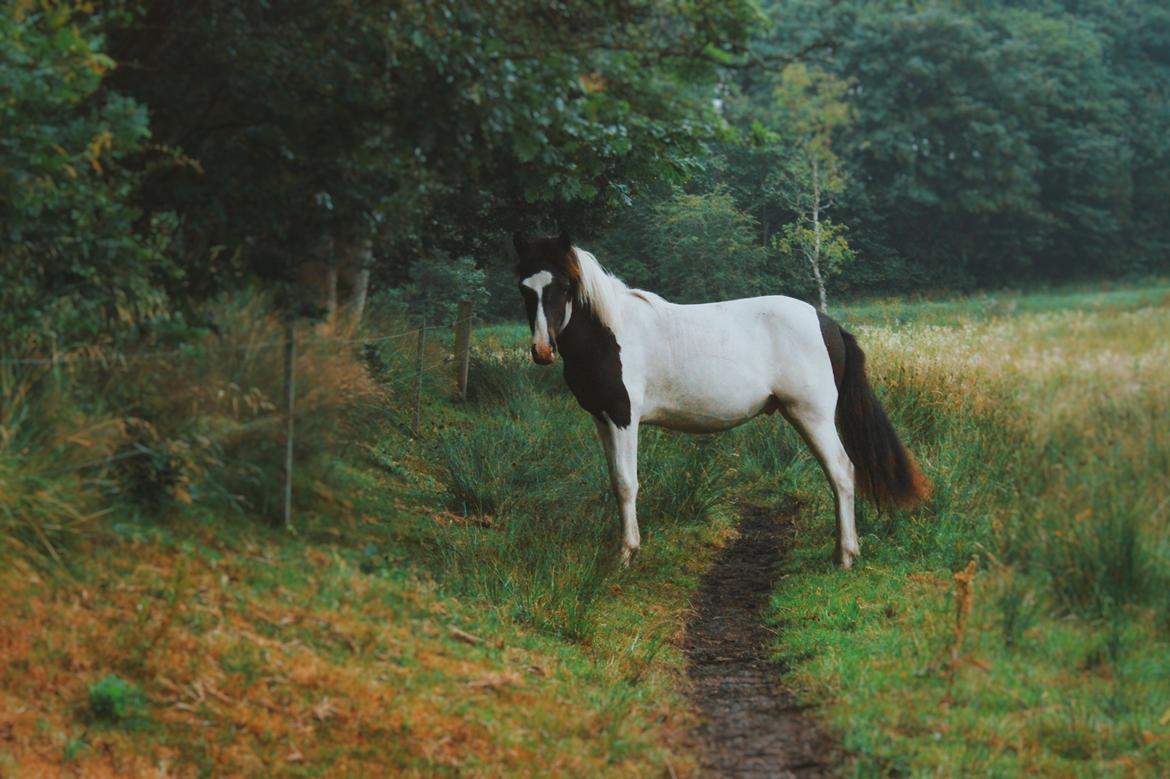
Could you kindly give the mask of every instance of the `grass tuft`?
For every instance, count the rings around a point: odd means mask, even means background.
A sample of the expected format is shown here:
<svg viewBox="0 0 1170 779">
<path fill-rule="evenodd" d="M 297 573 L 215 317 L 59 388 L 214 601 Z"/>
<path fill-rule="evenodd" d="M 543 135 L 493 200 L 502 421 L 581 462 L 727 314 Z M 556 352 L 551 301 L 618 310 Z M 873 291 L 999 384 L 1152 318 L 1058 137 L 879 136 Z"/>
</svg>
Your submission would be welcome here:
<svg viewBox="0 0 1170 779">
<path fill-rule="evenodd" d="M 145 697 L 140 688 L 116 675 L 107 675 L 89 687 L 88 694 L 89 713 L 94 720 L 111 724 L 125 725 L 140 719 L 144 716 L 146 708 Z"/>
</svg>

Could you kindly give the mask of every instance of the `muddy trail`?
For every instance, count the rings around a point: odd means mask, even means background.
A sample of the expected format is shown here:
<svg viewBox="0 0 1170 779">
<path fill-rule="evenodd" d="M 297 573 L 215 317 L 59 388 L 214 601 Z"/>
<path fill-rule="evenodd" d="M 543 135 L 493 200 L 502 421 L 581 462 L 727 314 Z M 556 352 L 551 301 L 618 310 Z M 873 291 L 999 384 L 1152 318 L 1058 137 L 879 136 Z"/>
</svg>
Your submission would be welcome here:
<svg viewBox="0 0 1170 779">
<path fill-rule="evenodd" d="M 769 661 L 768 647 L 775 635 L 762 624 L 781 558 L 792 537 L 791 519 L 753 508 L 744 513 L 739 527 L 740 537 L 724 550 L 704 579 L 694 602 L 695 614 L 689 625 L 684 643 L 692 687 L 692 697 L 702 719 L 697 731 L 704 777 L 833 777 L 841 761 L 839 746 L 781 683 L 782 668 Z"/>
</svg>

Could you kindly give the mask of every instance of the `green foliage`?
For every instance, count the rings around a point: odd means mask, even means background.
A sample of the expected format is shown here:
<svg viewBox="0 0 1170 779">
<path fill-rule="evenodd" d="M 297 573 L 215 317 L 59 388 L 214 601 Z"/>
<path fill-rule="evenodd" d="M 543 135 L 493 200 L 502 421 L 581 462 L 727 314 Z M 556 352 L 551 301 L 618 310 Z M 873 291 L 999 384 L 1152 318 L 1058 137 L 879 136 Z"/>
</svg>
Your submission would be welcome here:
<svg viewBox="0 0 1170 779">
<path fill-rule="evenodd" d="M 479 3 L 458 2 L 385 4 L 361 2 L 242 3 L 221 14 L 193 14 L 171 3 L 146 3 L 143 16 L 118 30 L 114 55 L 136 59 L 140 66 L 117 73 L 117 85 L 151 107 L 158 140 L 181 147 L 199 161 L 199 168 L 155 178 L 150 190 L 157 202 L 183 215 L 183 264 L 207 271 L 200 284 L 230 282 L 233 271 L 290 279 L 318 250 L 323 235 L 339 247 L 373 239 L 379 277 L 399 283 L 416 260 L 437 251 L 481 257 L 507 225 L 521 228 L 556 218 L 570 227 L 589 225 L 622 204 L 646 180 L 683 181 L 706 140 L 721 130 L 708 96 L 716 77 L 717 51 L 736 56 L 762 20 L 753 2 L 681 7 L 671 3 L 604 2 L 572 13 L 532 0 Z"/>
<path fill-rule="evenodd" d="M 678 302 L 698 302 L 757 294 L 767 289 L 767 254 L 755 239 L 754 222 L 751 216 L 739 210 L 730 192 L 721 188 L 705 194 L 676 193 L 673 199 L 659 204 L 656 210 L 655 234 L 649 237 L 655 266 L 656 283 L 653 289 Z"/>
<path fill-rule="evenodd" d="M 488 300 L 489 294 L 484 285 L 486 275 L 470 257 L 450 258 L 440 253 L 418 260 L 411 266 L 409 282 L 387 293 L 381 302 L 399 310 L 403 318 L 416 317 L 425 322 L 447 324 L 453 320 L 457 304 L 463 301 L 470 301 L 479 306 Z"/>
<path fill-rule="evenodd" d="M 920 9 L 855 2 L 824 20 L 843 39 L 832 69 L 857 83 L 849 95 L 857 117 L 843 137 L 843 155 L 862 189 L 849 199 L 848 207 L 866 227 L 866 241 L 885 244 L 930 272 L 936 282 L 998 284 L 1029 276 L 1059 277 L 1070 272 L 1118 273 L 1132 267 L 1119 247 L 1136 237 L 1125 228 L 1131 219 L 1132 150 L 1119 124 L 1126 109 L 1118 86 L 1136 74 L 1116 72 L 1106 51 L 1119 31 L 1094 26 L 1092 11 L 1020 10 L 994 3 L 970 9 L 932 3 Z"/>
<path fill-rule="evenodd" d="M 147 230 L 134 229 L 143 215 L 130 201 L 142 177 L 131 161 L 144 151 L 150 132 L 146 106 L 103 86 L 114 63 L 104 52 L 100 24 L 63 2 L 48 2 L 33 8 L 8 0 L 0 14 L 0 164 L 0 207 L 4 212 L 0 234 L 0 350 L 8 354 L 46 346 L 54 332 L 65 347 L 164 314 L 167 305 L 155 282 L 172 271 Z"/>
<path fill-rule="evenodd" d="M 1083 3 L 892 4 L 853 0 L 828 6 L 815 2 L 766 3 L 772 26 L 755 45 L 762 55 L 779 58 L 795 50 L 808 50 L 808 57 L 775 73 L 735 70 L 720 96 L 723 114 L 738 136 L 721 140 L 688 185 L 693 193 L 726 186 L 739 209 L 755 217 L 757 242 L 771 251 L 783 225 L 801 222 L 819 178 L 835 223 L 849 226 L 849 244 L 858 256 L 834 283 L 841 292 L 927 288 L 999 287 L 1039 280 L 1102 279 L 1167 269 L 1168 145 L 1161 128 L 1170 109 L 1167 45 L 1170 35 L 1170 12 L 1155 0 Z M 620 220 L 602 241 L 612 265 L 636 269 L 658 262 L 645 248 L 658 225 L 640 217 Z M 772 290 L 807 296 L 816 292 L 804 275 L 808 265 L 775 255 Z M 834 168 L 809 150 L 824 150 L 838 159 Z M 663 203 L 671 195 L 653 190 L 642 195 Z M 817 160 L 823 176 L 812 174 L 810 160 Z M 635 205 L 643 215 L 654 208 Z"/>
<path fill-rule="evenodd" d="M 111 674 L 104 677 L 89 687 L 88 698 L 90 715 L 93 719 L 110 724 L 129 724 L 141 718 L 145 714 L 146 700 L 140 688 L 116 675 Z"/>
<path fill-rule="evenodd" d="M 851 118 L 851 108 L 847 101 L 848 83 L 824 70 L 801 63 L 794 63 L 784 68 L 779 75 L 773 94 L 775 106 L 769 106 L 774 117 L 775 127 L 770 130 L 777 135 L 794 139 L 800 147 L 801 156 L 818 159 L 824 163 L 836 166 L 836 158 L 832 151 L 834 133 L 847 126 Z M 837 194 L 844 184 L 839 182 L 840 171 L 825 171 L 826 193 Z"/>
<path fill-rule="evenodd" d="M 784 226 L 775 244 L 782 257 L 792 266 L 815 265 L 816 273 L 825 283 L 837 277 L 848 268 L 856 253 L 849 244 L 844 226 L 835 223 L 829 219 L 825 219 L 812 227 L 807 223 L 792 223 Z"/>
</svg>

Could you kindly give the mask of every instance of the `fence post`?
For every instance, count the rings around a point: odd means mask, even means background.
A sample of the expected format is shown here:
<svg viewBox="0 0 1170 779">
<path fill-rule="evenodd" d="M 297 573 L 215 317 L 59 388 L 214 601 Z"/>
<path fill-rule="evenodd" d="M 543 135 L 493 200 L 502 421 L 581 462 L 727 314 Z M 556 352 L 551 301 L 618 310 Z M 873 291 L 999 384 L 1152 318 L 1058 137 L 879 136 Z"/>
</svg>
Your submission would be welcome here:
<svg viewBox="0 0 1170 779">
<path fill-rule="evenodd" d="M 421 417 L 421 406 L 425 336 L 425 324 L 419 327 L 417 338 L 416 357 L 416 373 L 414 407 L 413 433 L 417 438 L 419 434 Z"/>
<path fill-rule="evenodd" d="M 454 346 L 457 371 L 458 396 L 460 400 L 465 400 L 467 396 L 472 322 L 472 302 L 465 301 L 458 304 L 455 326 L 455 337 Z"/>
<path fill-rule="evenodd" d="M 294 437 L 296 336 L 294 318 L 290 315 L 287 321 L 284 355 L 284 376 L 286 431 L 284 462 L 284 481 L 282 501 L 283 525 L 286 530 L 291 528 Z"/>
<path fill-rule="evenodd" d="M 53 379 L 55 389 L 60 390 L 62 386 L 62 372 L 60 356 L 58 350 L 58 341 L 56 332 L 54 330 L 50 335 L 51 363 L 51 368 Z"/>
</svg>

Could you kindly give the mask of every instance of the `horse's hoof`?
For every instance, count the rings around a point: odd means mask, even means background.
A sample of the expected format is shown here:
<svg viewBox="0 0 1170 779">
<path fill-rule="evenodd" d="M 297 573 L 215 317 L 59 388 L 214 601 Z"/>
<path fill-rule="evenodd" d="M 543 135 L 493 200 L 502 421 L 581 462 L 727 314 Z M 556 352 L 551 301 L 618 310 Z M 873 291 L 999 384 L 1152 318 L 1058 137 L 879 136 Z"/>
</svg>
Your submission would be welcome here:
<svg viewBox="0 0 1170 779">
<path fill-rule="evenodd" d="M 838 549 L 835 555 L 836 561 L 844 571 L 852 568 L 855 561 L 860 555 L 860 550 L 854 550 L 850 551 Z"/>
<path fill-rule="evenodd" d="M 636 555 L 638 551 L 638 547 L 623 546 L 621 557 L 621 562 L 623 567 L 628 568 L 630 565 L 632 560 Z"/>
</svg>

